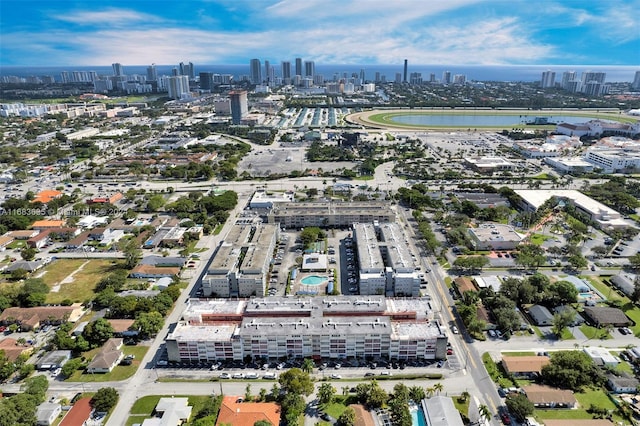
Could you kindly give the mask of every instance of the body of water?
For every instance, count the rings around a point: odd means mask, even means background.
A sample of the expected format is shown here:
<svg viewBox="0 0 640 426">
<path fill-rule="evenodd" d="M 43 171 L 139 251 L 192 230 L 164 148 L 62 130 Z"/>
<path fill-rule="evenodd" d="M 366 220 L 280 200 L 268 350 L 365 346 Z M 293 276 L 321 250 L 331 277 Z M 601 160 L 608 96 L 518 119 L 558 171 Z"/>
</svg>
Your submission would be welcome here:
<svg viewBox="0 0 640 426">
<path fill-rule="evenodd" d="M 412 419 L 412 425 L 415 426 L 426 426 L 426 422 L 425 419 L 424 414 L 420 408 L 416 406 L 411 406 L 410 411 Z"/>
<path fill-rule="evenodd" d="M 414 65 L 409 60 L 408 73 L 421 72 L 423 81 L 429 81 L 432 73 L 437 81 L 441 80 L 445 72 L 449 72 L 452 77 L 457 74 L 465 75 L 468 81 L 517 81 L 528 82 L 539 81 L 543 72 L 549 70 L 556 71 L 556 81 L 560 81 L 564 71 L 576 71 L 579 75 L 584 71 L 606 72 L 606 82 L 632 82 L 636 71 L 640 70 L 640 66 L 537 65 Z M 323 75 L 326 80 L 349 77 L 353 74 L 360 75 L 360 70 L 364 71 L 365 80 L 374 81 L 377 73 L 390 82 L 394 81 L 397 73 L 404 74 L 403 64 L 382 65 L 336 64 L 315 64 L 316 74 Z M 100 66 L 52 66 L 34 67 L 0 66 L 0 76 L 54 76 L 58 82 L 62 71 L 94 71 L 100 75 L 114 75 L 111 65 Z M 247 64 L 219 65 L 206 65 L 194 64 L 195 75 L 201 72 L 208 72 L 233 75 L 236 81 L 249 74 L 249 65 L 247 60 Z M 126 75 L 146 75 L 147 65 L 132 65 L 122 64 Z M 156 65 L 157 76 L 172 75 L 172 71 L 178 65 Z M 274 63 L 275 76 L 281 76 L 280 63 Z"/>
<path fill-rule="evenodd" d="M 509 115 L 496 113 L 491 115 L 471 114 L 417 114 L 397 115 L 390 117 L 390 121 L 400 124 L 428 126 L 453 126 L 484 127 L 511 126 L 523 124 L 534 121 L 538 117 L 546 117 L 549 123 L 568 123 L 573 124 L 582 123 L 589 120 L 589 118 L 569 115 L 564 115 L 550 116 L 537 114 Z"/>
</svg>

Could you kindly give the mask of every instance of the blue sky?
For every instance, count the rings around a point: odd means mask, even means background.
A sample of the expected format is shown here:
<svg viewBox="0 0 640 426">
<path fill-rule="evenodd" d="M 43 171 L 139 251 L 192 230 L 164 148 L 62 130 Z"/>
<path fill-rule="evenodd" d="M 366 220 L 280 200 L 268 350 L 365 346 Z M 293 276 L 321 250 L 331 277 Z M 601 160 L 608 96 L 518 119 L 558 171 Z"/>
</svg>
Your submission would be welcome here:
<svg viewBox="0 0 640 426">
<path fill-rule="evenodd" d="M 640 65 L 640 0 L 315 0 L 105 0 L 95 1 L 67 0 L 0 0 L 0 65 L 33 66 L 104 65 L 119 62 L 125 65 L 168 64 L 189 61 L 199 64 L 245 64 L 251 58 L 267 59 L 274 63 L 299 57 L 325 64 L 396 64 L 406 58 L 415 64 L 468 65 Z"/>
</svg>

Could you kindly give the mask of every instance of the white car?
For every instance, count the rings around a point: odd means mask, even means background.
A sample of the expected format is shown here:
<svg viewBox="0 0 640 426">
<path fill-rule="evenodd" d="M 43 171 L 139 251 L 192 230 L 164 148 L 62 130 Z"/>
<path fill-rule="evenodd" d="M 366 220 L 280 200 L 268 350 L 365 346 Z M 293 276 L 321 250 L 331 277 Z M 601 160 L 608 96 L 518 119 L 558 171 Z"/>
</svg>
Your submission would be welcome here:
<svg viewBox="0 0 640 426">
<path fill-rule="evenodd" d="M 341 375 L 337 374 L 333 373 L 335 374 L 331 374 L 331 379 L 341 379 Z"/>
</svg>

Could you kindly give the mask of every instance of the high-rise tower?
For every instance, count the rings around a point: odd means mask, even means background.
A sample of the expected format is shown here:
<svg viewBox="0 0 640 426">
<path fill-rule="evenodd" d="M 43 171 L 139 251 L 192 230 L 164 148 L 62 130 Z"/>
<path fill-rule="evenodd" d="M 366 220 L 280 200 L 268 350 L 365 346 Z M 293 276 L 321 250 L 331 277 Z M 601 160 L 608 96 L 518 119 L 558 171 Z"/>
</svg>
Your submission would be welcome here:
<svg viewBox="0 0 640 426">
<path fill-rule="evenodd" d="M 240 124 L 241 120 L 248 114 L 248 103 L 247 92 L 242 90 L 228 92 L 229 94 L 231 107 L 232 123 L 235 124 Z"/>
<path fill-rule="evenodd" d="M 113 71 L 115 76 L 123 76 L 124 74 L 124 70 L 122 64 L 118 63 L 113 63 L 112 65 Z"/>
<path fill-rule="evenodd" d="M 407 82 L 408 72 L 408 61 L 406 58 L 404 61 L 404 67 L 403 82 L 405 83 Z"/>
<path fill-rule="evenodd" d="M 313 77 L 315 74 L 315 63 L 312 61 L 305 61 L 304 64 L 305 72 L 304 76 L 307 77 Z"/>
<path fill-rule="evenodd" d="M 295 61 L 295 75 L 299 75 L 301 76 L 303 71 L 302 68 L 302 58 L 296 58 Z"/>
<path fill-rule="evenodd" d="M 251 59 L 250 64 L 250 82 L 253 84 L 261 84 L 262 82 L 262 76 L 261 63 L 259 59 Z"/>
<path fill-rule="evenodd" d="M 553 88 L 555 85 L 555 72 L 551 71 L 552 70 L 548 70 L 542 73 L 541 84 L 541 88 Z"/>
</svg>

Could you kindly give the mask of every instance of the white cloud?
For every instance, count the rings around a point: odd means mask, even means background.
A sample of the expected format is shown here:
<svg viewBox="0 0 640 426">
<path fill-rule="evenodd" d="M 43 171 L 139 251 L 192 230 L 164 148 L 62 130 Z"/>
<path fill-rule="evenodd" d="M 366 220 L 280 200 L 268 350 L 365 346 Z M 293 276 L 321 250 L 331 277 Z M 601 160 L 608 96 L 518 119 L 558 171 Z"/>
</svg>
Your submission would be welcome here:
<svg viewBox="0 0 640 426">
<path fill-rule="evenodd" d="M 130 25 L 134 23 L 158 23 L 164 20 L 155 15 L 147 14 L 127 9 L 109 8 L 99 11 L 78 11 L 62 14 L 54 15 L 54 18 L 64 22 L 74 23 L 80 25 L 107 27 L 111 26 Z"/>
</svg>

